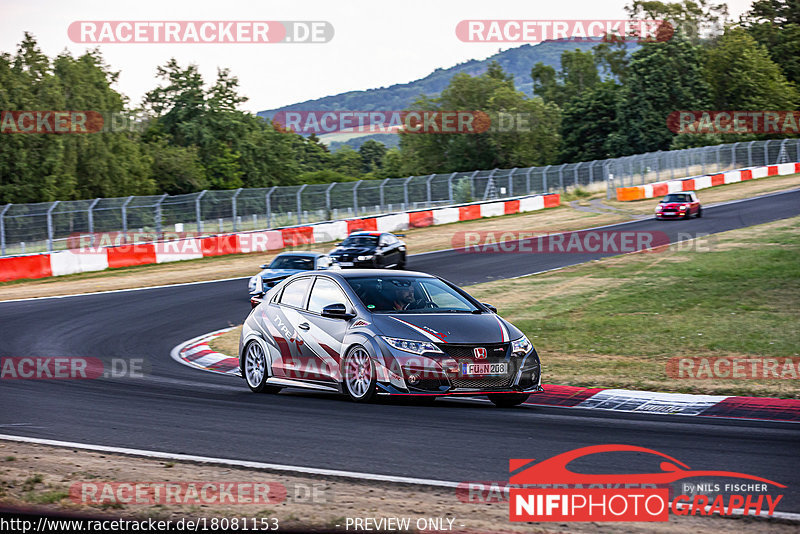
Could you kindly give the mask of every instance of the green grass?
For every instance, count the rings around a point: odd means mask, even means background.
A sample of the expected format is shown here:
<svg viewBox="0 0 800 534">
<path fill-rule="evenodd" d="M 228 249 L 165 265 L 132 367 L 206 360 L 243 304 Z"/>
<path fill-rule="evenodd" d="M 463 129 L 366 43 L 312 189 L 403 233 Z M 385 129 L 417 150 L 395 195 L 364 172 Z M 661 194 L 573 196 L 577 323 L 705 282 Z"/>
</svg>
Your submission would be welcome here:
<svg viewBox="0 0 800 534">
<path fill-rule="evenodd" d="M 670 357 L 681 356 L 753 355 L 771 357 L 799 356 L 800 348 L 800 217 L 762 227 L 733 231 L 711 239 L 707 251 L 680 249 L 657 253 L 631 255 L 591 263 L 558 272 L 511 281 L 487 283 L 471 288 L 471 292 L 487 303 L 497 298 L 501 313 L 529 336 L 542 356 L 545 373 L 551 373 L 550 383 L 699 392 L 699 388 L 708 388 L 710 392 L 747 393 L 800 397 L 798 380 L 667 381 L 663 367 Z M 527 300 L 512 297 L 527 294 Z"/>
</svg>

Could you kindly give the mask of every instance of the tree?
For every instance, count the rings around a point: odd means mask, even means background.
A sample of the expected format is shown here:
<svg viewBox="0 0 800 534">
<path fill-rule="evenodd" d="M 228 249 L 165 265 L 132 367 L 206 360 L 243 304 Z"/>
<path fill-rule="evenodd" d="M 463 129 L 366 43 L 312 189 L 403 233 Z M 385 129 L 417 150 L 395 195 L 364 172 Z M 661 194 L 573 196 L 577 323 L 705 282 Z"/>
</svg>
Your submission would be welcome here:
<svg viewBox="0 0 800 534">
<path fill-rule="evenodd" d="M 560 154 L 560 161 L 565 162 L 589 161 L 607 158 L 613 156 L 606 141 L 616 132 L 616 120 L 617 110 L 620 105 L 619 96 L 621 87 L 612 81 L 607 81 L 597 84 L 564 106 L 561 124 L 561 132 L 562 140 Z"/>
<path fill-rule="evenodd" d="M 362 161 L 362 172 L 367 173 L 379 170 L 383 165 L 383 159 L 387 152 L 387 148 L 384 144 L 372 139 L 369 139 L 360 146 L 358 151 Z"/>
<path fill-rule="evenodd" d="M 645 44 L 631 56 L 627 80 L 619 94 L 614 132 L 609 138 L 607 147 L 614 156 L 635 154 L 668 149 L 674 135 L 667 127 L 666 118 L 674 111 L 707 109 L 710 89 L 704 79 L 700 49 L 677 34 L 671 41 Z"/>
<path fill-rule="evenodd" d="M 531 72 L 535 94 L 541 97 L 546 102 L 552 102 L 561 107 L 566 103 L 591 88 L 600 81 L 596 60 L 592 52 L 576 49 L 572 51 L 563 51 L 561 57 L 561 68 L 557 73 L 552 67 L 537 63 Z"/>
<path fill-rule="evenodd" d="M 674 30 L 674 35 L 688 40 L 695 45 L 699 44 L 705 38 L 710 37 L 721 32 L 728 17 L 728 9 L 725 3 L 714 4 L 707 0 L 684 0 L 680 2 L 663 2 L 656 0 L 635 0 L 625 9 L 631 19 L 640 19 L 663 20 L 669 23 Z"/>
<path fill-rule="evenodd" d="M 711 88 L 711 104 L 714 109 L 723 110 L 794 110 L 800 102 L 800 96 L 795 88 L 785 78 L 779 67 L 770 57 L 768 52 L 743 28 L 729 28 L 722 37 L 706 51 L 704 64 L 705 78 Z"/>
<path fill-rule="evenodd" d="M 360 176 L 363 164 L 361 156 L 348 145 L 344 145 L 332 155 L 332 164 L 334 170 L 346 176 L 355 177 Z"/>
<path fill-rule="evenodd" d="M 740 24 L 768 51 L 773 61 L 782 69 L 787 79 L 800 86 L 800 6 L 796 0 L 756 0 L 749 11 L 741 17 Z"/>
</svg>

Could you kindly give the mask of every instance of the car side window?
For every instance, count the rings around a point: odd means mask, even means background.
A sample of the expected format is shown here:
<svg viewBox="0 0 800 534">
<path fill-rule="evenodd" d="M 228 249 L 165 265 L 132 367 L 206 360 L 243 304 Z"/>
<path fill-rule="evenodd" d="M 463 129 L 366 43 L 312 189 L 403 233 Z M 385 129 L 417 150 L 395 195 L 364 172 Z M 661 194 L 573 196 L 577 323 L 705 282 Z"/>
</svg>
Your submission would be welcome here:
<svg viewBox="0 0 800 534">
<path fill-rule="evenodd" d="M 388 238 L 388 236 L 383 235 L 379 238 L 378 245 L 379 246 L 385 246 L 389 243 Z"/>
<path fill-rule="evenodd" d="M 386 237 L 385 235 L 386 241 L 386 243 L 389 245 L 393 245 L 397 243 L 398 241 L 398 239 L 392 235 L 387 235 Z"/>
<path fill-rule="evenodd" d="M 308 307 L 309 312 L 321 313 L 323 308 L 331 304 L 343 304 L 348 305 L 348 300 L 342 289 L 335 282 L 328 278 L 322 277 L 317 277 L 312 290 Z"/>
<path fill-rule="evenodd" d="M 286 305 L 298 308 L 303 308 L 306 292 L 311 280 L 310 276 L 294 280 L 286 285 L 282 293 L 279 303 L 283 305 Z"/>
</svg>

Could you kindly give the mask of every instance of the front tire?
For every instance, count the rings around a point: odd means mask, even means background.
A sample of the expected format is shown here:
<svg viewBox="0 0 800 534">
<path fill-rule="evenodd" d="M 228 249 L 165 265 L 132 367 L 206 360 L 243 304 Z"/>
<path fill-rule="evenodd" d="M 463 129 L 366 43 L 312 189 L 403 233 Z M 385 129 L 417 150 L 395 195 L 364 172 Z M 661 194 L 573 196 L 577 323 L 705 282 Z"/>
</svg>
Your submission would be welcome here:
<svg viewBox="0 0 800 534">
<path fill-rule="evenodd" d="M 342 362 L 342 372 L 343 390 L 354 402 L 369 402 L 374 398 L 376 391 L 377 376 L 374 363 L 366 348 L 360 345 L 354 345 L 347 353 Z"/>
<path fill-rule="evenodd" d="M 699 207 L 696 216 L 697 218 L 701 218 L 702 216 L 702 207 Z"/>
<path fill-rule="evenodd" d="M 505 393 L 499 393 L 497 394 L 492 394 L 488 395 L 489 400 L 499 408 L 508 408 L 517 406 L 527 401 L 531 394 Z"/>
<path fill-rule="evenodd" d="M 269 377 L 267 358 L 263 348 L 257 341 L 251 341 L 247 346 L 244 353 L 244 361 L 240 364 L 242 373 L 249 388 L 256 393 L 276 393 L 280 391 L 280 387 L 273 386 L 266 384 Z"/>
</svg>

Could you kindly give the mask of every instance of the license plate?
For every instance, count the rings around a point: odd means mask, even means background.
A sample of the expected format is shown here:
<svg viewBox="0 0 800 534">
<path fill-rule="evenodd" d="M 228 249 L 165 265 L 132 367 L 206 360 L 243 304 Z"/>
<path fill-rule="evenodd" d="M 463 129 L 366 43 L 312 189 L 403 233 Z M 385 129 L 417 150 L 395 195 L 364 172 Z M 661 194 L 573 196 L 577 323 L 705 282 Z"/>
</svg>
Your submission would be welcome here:
<svg viewBox="0 0 800 534">
<path fill-rule="evenodd" d="M 345 267 L 350 267 L 354 265 L 354 263 L 352 262 L 338 262 L 340 266 Z"/>
<path fill-rule="evenodd" d="M 673 215 L 677 212 L 671 211 L 664 211 L 663 214 L 666 215 Z"/>
<path fill-rule="evenodd" d="M 507 374 L 508 370 L 508 363 L 470 363 L 468 364 L 462 364 L 462 374 L 466 376 L 475 375 L 498 375 Z"/>
</svg>

